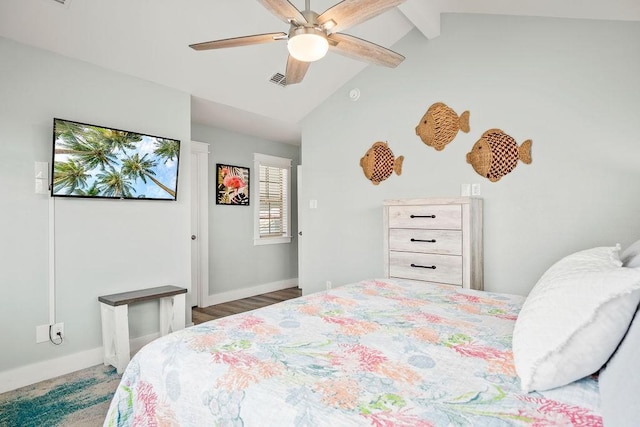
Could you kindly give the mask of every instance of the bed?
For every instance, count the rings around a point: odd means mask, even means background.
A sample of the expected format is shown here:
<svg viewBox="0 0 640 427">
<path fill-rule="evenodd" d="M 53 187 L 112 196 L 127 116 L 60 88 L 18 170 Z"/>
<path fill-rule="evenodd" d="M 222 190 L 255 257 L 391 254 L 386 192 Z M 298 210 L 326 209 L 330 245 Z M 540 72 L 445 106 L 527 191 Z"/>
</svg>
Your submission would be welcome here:
<svg viewBox="0 0 640 427">
<path fill-rule="evenodd" d="M 597 375 L 588 375 L 564 385 L 546 390 L 525 391 L 514 361 L 514 327 L 525 302 L 525 297 L 379 278 L 355 283 L 191 327 L 158 339 L 143 348 L 130 362 L 110 406 L 104 426 L 140 426 L 163 425 L 200 426 L 412 426 L 599 426 L 603 424 Z M 639 279 L 632 295 L 640 297 L 640 270 L 635 270 Z M 631 322 L 635 306 L 623 333 Z"/>
</svg>

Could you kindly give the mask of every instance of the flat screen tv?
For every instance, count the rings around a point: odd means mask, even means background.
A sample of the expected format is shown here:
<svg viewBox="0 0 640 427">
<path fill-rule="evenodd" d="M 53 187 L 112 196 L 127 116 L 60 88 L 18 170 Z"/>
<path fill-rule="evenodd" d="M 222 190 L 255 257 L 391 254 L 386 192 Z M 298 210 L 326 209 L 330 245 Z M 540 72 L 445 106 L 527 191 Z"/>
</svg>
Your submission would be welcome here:
<svg viewBox="0 0 640 427">
<path fill-rule="evenodd" d="M 166 138 L 54 118 L 53 127 L 53 151 L 51 195 L 58 197 L 101 198 L 113 199 L 176 200 L 180 140 Z"/>
</svg>

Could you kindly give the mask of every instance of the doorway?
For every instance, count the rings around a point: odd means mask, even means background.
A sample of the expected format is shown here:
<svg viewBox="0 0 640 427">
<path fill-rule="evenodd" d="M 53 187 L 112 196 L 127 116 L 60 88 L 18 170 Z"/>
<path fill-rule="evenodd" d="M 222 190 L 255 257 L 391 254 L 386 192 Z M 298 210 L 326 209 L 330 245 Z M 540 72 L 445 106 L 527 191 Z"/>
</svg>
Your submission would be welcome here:
<svg viewBox="0 0 640 427">
<path fill-rule="evenodd" d="M 301 200 L 302 200 L 302 165 L 297 165 L 297 211 L 298 219 L 297 217 L 298 239 L 298 286 L 304 295 L 304 287 L 301 278 L 303 277 L 302 273 L 303 269 L 302 260 L 303 260 L 302 253 L 302 248 L 303 244 L 302 240 L 303 234 L 303 212 Z"/>
<path fill-rule="evenodd" d="M 209 290 L 208 233 L 208 168 L 209 144 L 192 141 L 191 146 L 191 276 L 192 290 L 195 294 L 197 307 L 204 307 L 208 305 Z"/>
</svg>

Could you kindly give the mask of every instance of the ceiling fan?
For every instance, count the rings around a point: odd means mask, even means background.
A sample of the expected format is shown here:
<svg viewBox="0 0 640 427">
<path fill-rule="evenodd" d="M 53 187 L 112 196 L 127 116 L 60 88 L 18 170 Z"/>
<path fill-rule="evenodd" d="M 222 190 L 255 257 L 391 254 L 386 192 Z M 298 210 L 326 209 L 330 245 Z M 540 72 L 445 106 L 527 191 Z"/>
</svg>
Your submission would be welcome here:
<svg viewBox="0 0 640 427">
<path fill-rule="evenodd" d="M 321 14 L 317 13 L 310 9 L 310 0 L 305 0 L 305 11 L 300 11 L 289 0 L 258 0 L 264 7 L 276 16 L 290 25 L 289 34 L 282 32 L 259 34 L 205 42 L 189 45 L 196 50 L 208 50 L 266 43 L 282 40 L 288 40 L 288 55 L 285 78 L 287 85 L 300 83 L 306 74 L 311 62 L 321 59 L 329 50 L 351 58 L 389 67 L 397 67 L 405 58 L 396 52 L 357 37 L 339 32 L 370 19 L 404 2 L 406 0 L 344 0 L 331 7 Z"/>
</svg>

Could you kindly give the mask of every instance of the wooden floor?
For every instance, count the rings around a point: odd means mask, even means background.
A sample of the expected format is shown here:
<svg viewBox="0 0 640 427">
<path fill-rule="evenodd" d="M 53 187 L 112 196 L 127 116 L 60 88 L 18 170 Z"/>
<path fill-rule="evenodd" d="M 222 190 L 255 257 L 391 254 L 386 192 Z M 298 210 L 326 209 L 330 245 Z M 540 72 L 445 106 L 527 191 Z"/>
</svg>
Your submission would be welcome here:
<svg viewBox="0 0 640 427">
<path fill-rule="evenodd" d="M 229 302 L 202 308 L 194 307 L 192 310 L 192 319 L 194 324 L 197 324 L 235 314 L 252 310 L 301 296 L 301 290 L 296 287 L 277 291 Z"/>
</svg>

